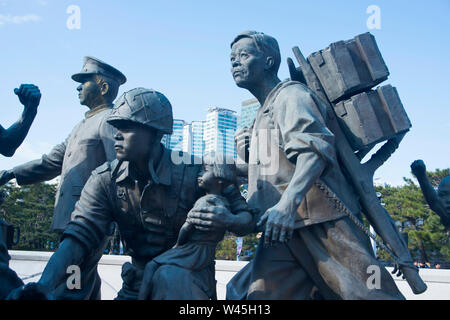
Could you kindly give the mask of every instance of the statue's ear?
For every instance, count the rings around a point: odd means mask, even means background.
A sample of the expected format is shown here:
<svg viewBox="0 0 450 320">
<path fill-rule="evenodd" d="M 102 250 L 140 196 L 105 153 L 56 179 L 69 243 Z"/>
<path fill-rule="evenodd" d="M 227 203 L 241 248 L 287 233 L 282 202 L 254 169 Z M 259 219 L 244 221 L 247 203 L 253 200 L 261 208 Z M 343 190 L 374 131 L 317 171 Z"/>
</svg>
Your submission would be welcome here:
<svg viewBox="0 0 450 320">
<path fill-rule="evenodd" d="M 273 66 L 275 62 L 274 63 L 274 58 L 272 56 L 268 56 L 266 57 L 265 70 L 269 70 L 272 69 Z"/>
<path fill-rule="evenodd" d="M 101 93 L 103 96 L 107 94 L 109 90 L 109 85 L 106 81 L 102 81 L 100 88 L 101 92 Z"/>
</svg>

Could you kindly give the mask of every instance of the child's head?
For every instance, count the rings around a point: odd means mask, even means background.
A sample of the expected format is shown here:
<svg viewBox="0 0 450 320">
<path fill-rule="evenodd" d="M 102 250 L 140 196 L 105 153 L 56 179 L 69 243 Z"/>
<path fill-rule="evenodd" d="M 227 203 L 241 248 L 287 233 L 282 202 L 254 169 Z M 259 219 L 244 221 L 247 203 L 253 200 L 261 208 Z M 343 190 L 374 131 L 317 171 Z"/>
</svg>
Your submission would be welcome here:
<svg viewBox="0 0 450 320">
<path fill-rule="evenodd" d="M 199 186 L 207 191 L 212 192 L 220 192 L 224 188 L 229 185 L 235 183 L 236 179 L 236 168 L 235 163 L 233 158 L 228 157 L 224 154 L 220 153 L 209 153 L 204 156 L 203 161 L 203 167 L 199 174 L 198 180 Z"/>
<path fill-rule="evenodd" d="M 438 190 L 438 194 L 440 198 L 444 205 L 447 212 L 450 212 L 450 176 L 446 176 L 448 177 L 444 177 L 439 185 Z"/>
</svg>

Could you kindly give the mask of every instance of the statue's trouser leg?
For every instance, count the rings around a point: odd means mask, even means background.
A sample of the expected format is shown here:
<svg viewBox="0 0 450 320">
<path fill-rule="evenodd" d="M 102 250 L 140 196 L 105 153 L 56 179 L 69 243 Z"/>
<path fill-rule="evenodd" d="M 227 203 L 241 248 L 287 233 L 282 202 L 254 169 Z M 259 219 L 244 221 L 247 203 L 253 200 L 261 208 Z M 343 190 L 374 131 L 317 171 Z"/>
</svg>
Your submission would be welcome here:
<svg viewBox="0 0 450 320">
<path fill-rule="evenodd" d="M 226 300 L 245 300 L 247 297 L 248 290 L 250 283 L 251 279 L 251 275 L 254 259 L 248 263 L 237 273 L 229 281 L 226 286 Z"/>
<path fill-rule="evenodd" d="M 296 230 L 291 241 L 286 245 L 281 244 L 268 248 L 258 247 L 251 275 L 251 281 L 247 299 L 304 299 L 309 297 L 307 293 L 314 284 L 325 299 L 404 299 L 389 273 L 375 258 L 366 236 L 349 218 L 345 217 L 334 221 L 325 222 Z"/>
<path fill-rule="evenodd" d="M 311 299 L 311 293 L 315 285 L 306 271 L 298 262 L 289 249 L 285 244 L 278 244 L 268 247 L 263 247 L 262 236 L 255 257 L 251 263 L 251 267 L 244 269 L 233 278 L 227 287 L 227 293 L 232 292 L 244 292 L 244 288 L 230 288 L 231 282 L 237 285 L 245 283 L 249 285 L 248 290 L 247 299 L 280 300 L 298 299 L 303 300 Z M 233 299 L 233 296 L 228 294 L 227 299 Z M 251 278 L 248 280 L 244 279 L 247 277 Z"/>
<path fill-rule="evenodd" d="M 56 289 L 54 294 L 57 300 L 101 300 L 101 279 L 98 273 L 97 267 L 106 247 L 109 243 L 111 237 L 105 237 L 100 246 L 86 258 L 80 266 L 81 276 L 81 289 L 74 289 L 70 290 L 67 286 L 66 282 L 61 283 Z"/>
</svg>

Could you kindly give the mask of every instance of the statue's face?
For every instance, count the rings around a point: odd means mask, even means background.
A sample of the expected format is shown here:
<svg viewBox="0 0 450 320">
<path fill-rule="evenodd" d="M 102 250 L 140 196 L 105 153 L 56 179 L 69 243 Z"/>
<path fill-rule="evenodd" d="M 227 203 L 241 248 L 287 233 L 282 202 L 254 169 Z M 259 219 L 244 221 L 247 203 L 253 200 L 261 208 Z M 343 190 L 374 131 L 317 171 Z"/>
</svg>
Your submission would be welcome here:
<svg viewBox="0 0 450 320">
<path fill-rule="evenodd" d="M 86 81 L 81 84 L 77 87 L 77 91 L 79 91 L 79 96 L 80 104 L 83 105 L 90 106 L 88 107 L 94 106 L 101 96 L 101 90 L 99 86 L 95 80 L 94 81 L 93 77 L 86 78 Z"/>
<path fill-rule="evenodd" d="M 439 197 L 443 203 L 447 213 L 450 213 L 450 177 L 448 177 L 439 185 L 438 192 Z"/>
<path fill-rule="evenodd" d="M 152 131 L 149 130 L 142 126 L 137 125 L 130 122 L 124 122 L 116 126 L 117 131 L 114 137 L 115 141 L 114 149 L 115 149 L 117 159 L 126 161 L 135 162 L 142 159 L 147 159 L 151 156 L 150 151 L 153 144 L 156 138 Z"/>
<path fill-rule="evenodd" d="M 248 38 L 242 38 L 233 45 L 230 57 L 232 74 L 237 86 L 248 89 L 258 85 L 263 80 L 266 60 L 264 54 L 258 50 L 252 39 Z"/>
<path fill-rule="evenodd" d="M 204 165 L 200 172 L 199 171 L 198 179 L 197 179 L 199 187 L 200 187 L 206 190 L 210 190 L 215 187 L 218 183 L 219 179 L 216 178 L 213 171 L 212 165 Z"/>
</svg>

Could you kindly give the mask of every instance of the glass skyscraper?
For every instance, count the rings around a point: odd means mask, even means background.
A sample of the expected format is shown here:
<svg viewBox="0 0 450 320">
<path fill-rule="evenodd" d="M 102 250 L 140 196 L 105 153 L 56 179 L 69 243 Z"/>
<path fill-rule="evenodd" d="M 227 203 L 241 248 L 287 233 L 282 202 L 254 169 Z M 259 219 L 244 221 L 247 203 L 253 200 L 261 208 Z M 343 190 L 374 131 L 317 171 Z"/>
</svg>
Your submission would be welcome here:
<svg viewBox="0 0 450 320">
<path fill-rule="evenodd" d="M 182 151 L 190 154 L 198 158 L 202 158 L 206 152 L 216 152 L 224 153 L 236 159 L 236 155 L 234 136 L 236 132 L 238 122 L 236 112 L 228 109 L 214 107 L 208 109 L 205 121 L 193 121 L 189 124 L 182 120 L 174 119 L 173 126 L 173 134 L 163 136 L 162 143 L 168 148 L 177 151 Z M 249 111 L 245 119 L 253 117 Z M 252 103 L 253 109 L 258 110 Z M 252 110 L 249 106 L 248 110 Z M 256 113 L 254 111 L 253 118 Z"/>
<path fill-rule="evenodd" d="M 191 154 L 197 157 L 201 158 L 204 154 L 205 146 L 204 133 L 205 121 L 193 121 L 191 124 Z"/>
<path fill-rule="evenodd" d="M 183 133 L 185 124 L 186 124 L 184 120 L 177 119 L 173 119 L 173 133 L 170 135 L 164 135 L 161 141 L 162 144 L 168 148 L 174 150 L 183 150 Z"/>
<path fill-rule="evenodd" d="M 260 106 L 260 104 L 257 99 L 253 98 L 253 99 L 246 100 L 242 102 L 241 113 L 239 117 L 238 116 L 237 126 L 237 130 L 238 130 L 245 127 L 250 127 L 256 117 L 256 114 Z"/>
<path fill-rule="evenodd" d="M 214 107 L 209 109 L 207 115 L 205 123 L 204 134 L 205 148 L 204 153 L 212 152 L 220 152 L 233 157 L 236 158 L 237 154 L 236 154 L 234 138 L 237 126 L 237 119 L 236 112 L 232 110 Z"/>
</svg>

